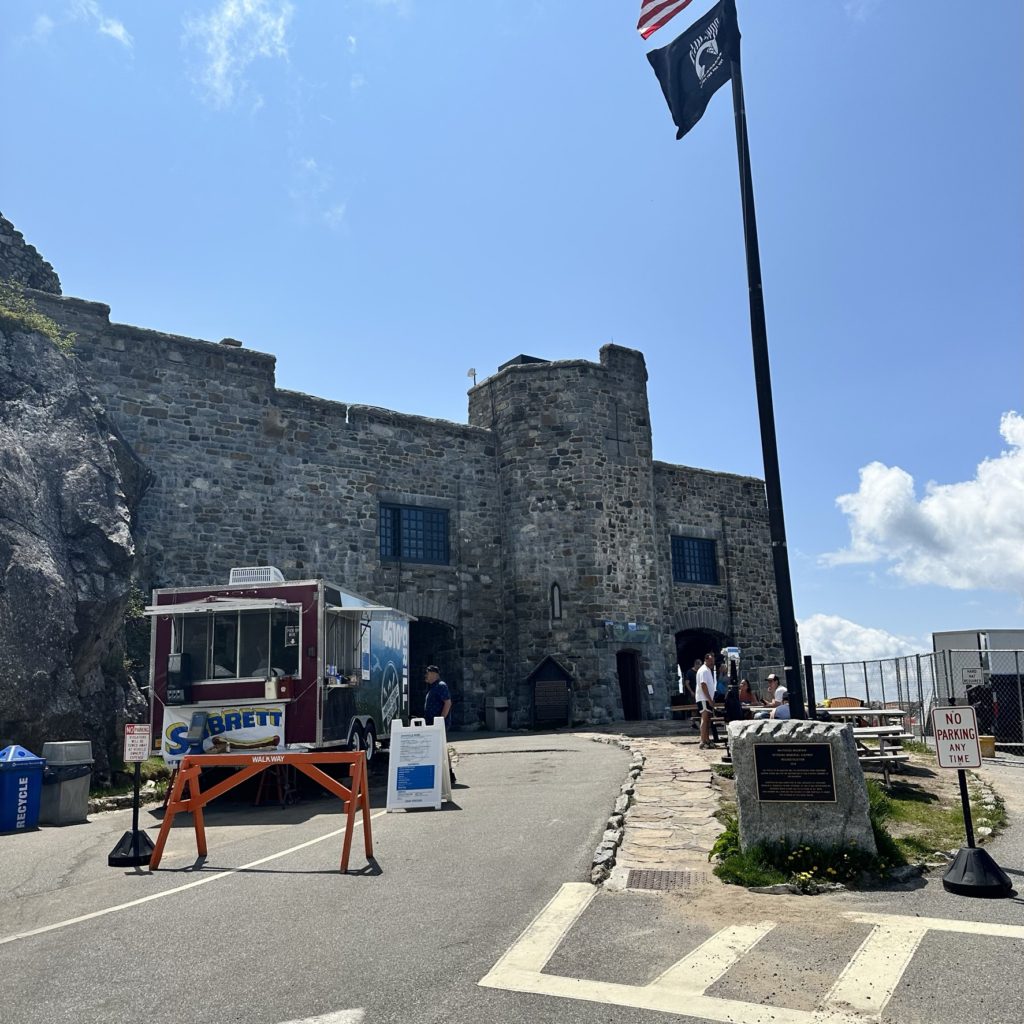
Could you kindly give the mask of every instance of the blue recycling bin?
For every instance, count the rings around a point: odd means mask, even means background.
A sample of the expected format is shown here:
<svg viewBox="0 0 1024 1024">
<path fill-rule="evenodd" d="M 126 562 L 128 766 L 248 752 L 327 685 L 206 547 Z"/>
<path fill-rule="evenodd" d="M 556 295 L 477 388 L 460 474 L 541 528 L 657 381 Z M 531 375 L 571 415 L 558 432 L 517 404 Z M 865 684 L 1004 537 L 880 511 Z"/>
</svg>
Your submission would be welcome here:
<svg viewBox="0 0 1024 1024">
<path fill-rule="evenodd" d="M 43 782 L 43 774 L 46 760 L 17 745 L 12 745 L 0 750 L 0 832 L 17 832 L 35 829 L 38 823 Z"/>
</svg>

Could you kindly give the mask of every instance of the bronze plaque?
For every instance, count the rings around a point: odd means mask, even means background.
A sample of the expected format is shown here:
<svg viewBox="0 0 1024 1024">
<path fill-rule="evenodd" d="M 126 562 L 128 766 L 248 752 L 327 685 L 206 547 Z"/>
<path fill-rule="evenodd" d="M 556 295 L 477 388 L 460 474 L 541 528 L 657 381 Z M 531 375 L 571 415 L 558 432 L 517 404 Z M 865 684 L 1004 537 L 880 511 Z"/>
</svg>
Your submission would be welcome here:
<svg viewBox="0 0 1024 1024">
<path fill-rule="evenodd" d="M 831 745 L 827 743 L 755 743 L 754 750 L 758 799 L 763 802 L 837 802 Z"/>
</svg>

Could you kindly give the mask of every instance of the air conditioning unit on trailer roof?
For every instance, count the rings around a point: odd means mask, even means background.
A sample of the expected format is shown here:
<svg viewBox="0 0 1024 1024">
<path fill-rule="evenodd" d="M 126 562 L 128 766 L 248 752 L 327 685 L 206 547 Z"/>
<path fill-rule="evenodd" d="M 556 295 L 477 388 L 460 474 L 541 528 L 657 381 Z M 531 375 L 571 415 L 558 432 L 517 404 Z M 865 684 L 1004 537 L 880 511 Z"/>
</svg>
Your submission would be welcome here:
<svg viewBox="0 0 1024 1024">
<path fill-rule="evenodd" d="M 235 567 L 230 570 L 229 585 L 277 583 L 286 581 L 284 575 L 278 568 L 270 566 L 258 566 L 256 567 Z"/>
</svg>

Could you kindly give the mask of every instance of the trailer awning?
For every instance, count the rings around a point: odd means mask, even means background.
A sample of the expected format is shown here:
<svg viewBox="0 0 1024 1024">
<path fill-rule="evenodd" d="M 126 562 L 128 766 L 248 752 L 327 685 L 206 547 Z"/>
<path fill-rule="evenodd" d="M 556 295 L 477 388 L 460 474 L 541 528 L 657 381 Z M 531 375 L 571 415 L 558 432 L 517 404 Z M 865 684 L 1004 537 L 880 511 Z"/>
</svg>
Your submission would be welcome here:
<svg viewBox="0 0 1024 1024">
<path fill-rule="evenodd" d="M 199 600 L 177 604 L 146 606 L 142 613 L 147 616 L 170 615 L 194 615 L 218 612 L 263 611 L 283 610 L 302 607 L 301 605 L 281 599 L 269 598 L 228 598 L 210 597 Z"/>
<path fill-rule="evenodd" d="M 390 612 L 415 621 L 415 617 L 388 606 L 369 605 L 359 606 L 343 606 L 328 604 L 324 607 L 328 613 L 341 614 L 351 614 L 356 615 L 364 613 L 385 612 Z"/>
</svg>

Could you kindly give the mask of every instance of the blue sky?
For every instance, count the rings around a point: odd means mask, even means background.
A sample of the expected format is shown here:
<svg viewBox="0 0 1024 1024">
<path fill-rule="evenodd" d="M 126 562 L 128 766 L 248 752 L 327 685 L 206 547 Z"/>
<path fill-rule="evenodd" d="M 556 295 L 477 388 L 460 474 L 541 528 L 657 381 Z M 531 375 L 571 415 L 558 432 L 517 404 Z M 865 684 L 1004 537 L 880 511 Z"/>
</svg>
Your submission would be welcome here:
<svg viewBox="0 0 1024 1024">
<path fill-rule="evenodd" d="M 92 0 L 26 0 L 0 8 L 0 91 L 3 113 L 0 208 L 57 269 L 66 294 L 110 303 L 114 320 L 210 339 L 232 336 L 276 356 L 279 387 L 465 422 L 469 366 L 483 379 L 513 354 L 593 359 L 607 340 L 642 350 L 647 358 L 655 456 L 666 461 L 761 476 L 730 90 L 715 96 L 703 120 L 679 143 L 644 51 L 667 43 L 712 5 L 697 0 L 645 44 L 634 30 L 640 2 L 393 0 L 195 0 L 187 4 Z M 806 651 L 820 658 L 870 657 L 926 647 L 932 629 L 1019 627 L 1024 589 L 1024 258 L 1024 86 L 1020 57 L 1024 4 L 1001 0 L 976 8 L 943 0 L 739 0 L 746 94 L 794 597 Z"/>
</svg>

